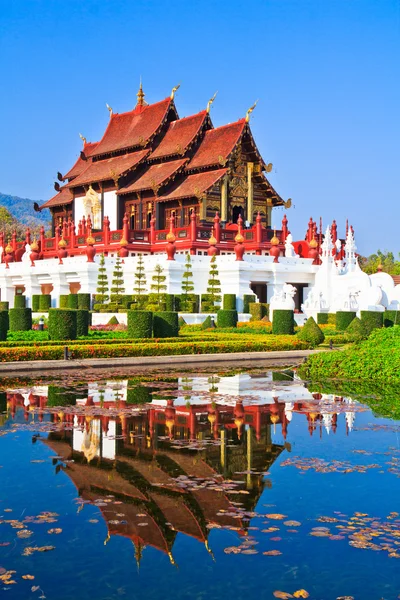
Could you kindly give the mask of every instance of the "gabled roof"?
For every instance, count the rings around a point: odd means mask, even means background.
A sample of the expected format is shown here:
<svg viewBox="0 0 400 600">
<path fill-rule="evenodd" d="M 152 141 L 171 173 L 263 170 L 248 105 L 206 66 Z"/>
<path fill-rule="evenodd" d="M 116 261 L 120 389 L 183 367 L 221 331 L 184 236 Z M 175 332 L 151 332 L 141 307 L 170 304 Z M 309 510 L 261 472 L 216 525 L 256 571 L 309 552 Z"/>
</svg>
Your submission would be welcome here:
<svg viewBox="0 0 400 600">
<path fill-rule="evenodd" d="M 96 156 L 132 148 L 139 146 L 145 146 L 156 134 L 167 117 L 170 108 L 174 107 L 173 102 L 169 97 L 159 102 L 145 106 L 139 106 L 129 112 L 119 114 L 117 113 L 112 115 L 107 128 L 101 140 L 89 156 Z"/>
<path fill-rule="evenodd" d="M 201 143 L 187 167 L 188 170 L 207 167 L 216 165 L 220 166 L 224 166 L 226 161 L 234 149 L 241 137 L 246 127 L 246 122 L 244 118 L 234 123 L 209 130 L 205 134 Z"/>
<path fill-rule="evenodd" d="M 164 201 L 192 197 L 196 197 L 200 196 L 210 189 L 214 185 L 227 173 L 227 169 L 221 169 L 217 170 L 192 174 L 187 176 L 177 184 L 175 186 L 169 193 L 159 196 L 157 200 Z"/>
<path fill-rule="evenodd" d="M 152 189 L 156 192 L 160 186 L 166 183 L 173 176 L 182 169 L 187 162 L 188 159 L 181 159 L 179 160 L 162 163 L 150 165 L 146 171 L 135 181 L 124 187 L 121 187 L 118 191 L 118 195 L 134 192 L 138 192 L 143 190 Z"/>
<path fill-rule="evenodd" d="M 85 160 L 83 160 L 80 155 L 79 157 L 71 169 L 63 176 L 63 180 L 70 179 L 79 175 L 82 171 L 86 169 L 89 163 Z M 98 142 L 93 143 L 89 142 L 84 144 L 83 152 L 87 158 L 94 150 L 98 144 Z"/>
<path fill-rule="evenodd" d="M 176 155 L 184 155 L 186 151 L 201 130 L 207 118 L 208 113 L 205 109 L 198 114 L 172 121 L 169 125 L 167 130 L 160 143 L 150 156 L 150 159 L 166 157 Z"/>
<path fill-rule="evenodd" d="M 70 188 L 102 181 L 118 179 L 121 175 L 136 167 L 141 161 L 147 157 L 151 150 L 140 150 L 140 151 L 95 162 L 90 162 L 87 168 L 78 176 L 68 183 L 66 187 Z"/>
<path fill-rule="evenodd" d="M 69 204 L 72 204 L 73 198 L 71 191 L 64 186 L 60 190 L 56 195 L 42 205 L 41 205 L 40 209 L 47 208 Z"/>
</svg>

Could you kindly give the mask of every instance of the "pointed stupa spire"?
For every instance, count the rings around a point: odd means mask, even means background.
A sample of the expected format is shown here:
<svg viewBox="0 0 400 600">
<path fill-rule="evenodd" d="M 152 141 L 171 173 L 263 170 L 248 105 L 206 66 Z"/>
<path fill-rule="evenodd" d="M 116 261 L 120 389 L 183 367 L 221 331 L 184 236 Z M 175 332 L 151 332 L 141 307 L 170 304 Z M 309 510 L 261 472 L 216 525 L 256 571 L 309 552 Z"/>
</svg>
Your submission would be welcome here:
<svg viewBox="0 0 400 600">
<path fill-rule="evenodd" d="M 141 107 L 147 106 L 148 104 L 145 100 L 145 94 L 143 90 L 142 84 L 142 80 L 140 77 L 140 84 L 139 89 L 136 95 L 137 95 L 137 103 L 136 108 Z"/>
</svg>

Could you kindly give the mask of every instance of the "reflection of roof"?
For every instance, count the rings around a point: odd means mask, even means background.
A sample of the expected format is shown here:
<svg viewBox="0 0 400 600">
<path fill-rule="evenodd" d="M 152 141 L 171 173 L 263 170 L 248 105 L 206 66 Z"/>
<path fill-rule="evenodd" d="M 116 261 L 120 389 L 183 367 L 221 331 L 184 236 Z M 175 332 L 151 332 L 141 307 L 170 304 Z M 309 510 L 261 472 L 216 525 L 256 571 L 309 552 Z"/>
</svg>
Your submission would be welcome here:
<svg viewBox="0 0 400 600">
<path fill-rule="evenodd" d="M 150 150 L 140 150 L 140 151 L 95 162 L 91 162 L 87 168 L 82 173 L 67 184 L 67 187 L 74 187 L 86 184 L 118 178 L 122 175 L 135 167 L 149 154 Z"/>
<path fill-rule="evenodd" d="M 205 122 L 207 115 L 207 111 L 203 111 L 198 114 L 177 120 L 170 123 L 167 130 L 160 143 L 151 155 L 150 159 L 165 157 L 175 155 L 183 155 L 200 131 Z"/>
<path fill-rule="evenodd" d="M 208 130 L 205 134 L 203 139 L 187 168 L 188 170 L 217 165 L 225 166 L 225 162 L 234 149 L 242 135 L 246 126 L 245 118 L 234 123 Z"/>
<path fill-rule="evenodd" d="M 86 160 L 83 160 L 80 155 L 76 162 L 73 166 L 63 177 L 63 179 L 71 179 L 79 175 L 83 170 L 87 168 L 88 164 Z M 94 150 L 98 144 L 98 142 L 93 143 L 89 142 L 84 144 L 83 152 L 86 158 L 90 153 L 94 151 Z"/>
<path fill-rule="evenodd" d="M 154 136 L 157 132 L 167 116 L 171 105 L 171 100 L 168 98 L 159 102 L 143 107 L 140 106 L 129 112 L 118 114 L 113 114 L 103 137 L 96 148 L 92 151 L 91 156 L 95 156 L 140 146 L 146 145 Z"/>
<path fill-rule="evenodd" d="M 43 204 L 40 208 L 47 208 L 52 207 L 59 206 L 72 203 L 73 197 L 70 191 L 64 186 L 58 193 L 49 200 Z"/>
<path fill-rule="evenodd" d="M 197 173 L 189 175 L 175 185 L 173 189 L 167 193 L 159 196 L 159 200 L 163 201 L 168 200 L 200 196 L 203 194 L 214 185 L 227 173 L 227 169 L 219 169 L 219 170 Z"/>
<path fill-rule="evenodd" d="M 188 159 L 182 159 L 163 163 L 150 165 L 143 175 L 142 175 L 134 182 L 124 187 L 121 187 L 118 191 L 118 195 L 149 189 L 157 190 L 160 186 L 164 184 L 184 166 Z"/>
</svg>

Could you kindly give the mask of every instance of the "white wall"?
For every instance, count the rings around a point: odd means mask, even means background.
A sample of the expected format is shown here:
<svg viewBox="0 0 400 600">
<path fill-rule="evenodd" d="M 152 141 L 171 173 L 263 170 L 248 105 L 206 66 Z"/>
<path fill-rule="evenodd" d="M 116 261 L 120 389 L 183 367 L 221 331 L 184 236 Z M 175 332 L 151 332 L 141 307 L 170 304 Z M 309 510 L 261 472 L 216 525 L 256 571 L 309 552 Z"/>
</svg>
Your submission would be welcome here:
<svg viewBox="0 0 400 600">
<path fill-rule="evenodd" d="M 103 219 L 106 215 L 110 221 L 110 230 L 114 231 L 118 229 L 117 224 L 117 197 L 115 191 L 108 191 L 104 193 L 104 198 Z"/>
</svg>

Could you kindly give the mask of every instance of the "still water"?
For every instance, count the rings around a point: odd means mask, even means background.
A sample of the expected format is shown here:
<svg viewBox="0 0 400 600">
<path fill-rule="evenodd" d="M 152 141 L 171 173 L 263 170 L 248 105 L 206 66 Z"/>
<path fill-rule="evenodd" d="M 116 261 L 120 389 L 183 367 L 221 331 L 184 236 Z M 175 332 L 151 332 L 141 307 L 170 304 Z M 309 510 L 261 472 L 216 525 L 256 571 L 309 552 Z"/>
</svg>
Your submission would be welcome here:
<svg viewBox="0 0 400 600">
<path fill-rule="evenodd" d="M 0 595 L 11 600 L 44 598 L 62 600 L 160 599 L 283 598 L 390 600 L 400 597 L 400 467 L 399 422 L 379 417 L 358 399 L 315 392 L 292 375 L 255 370 L 247 372 L 159 373 L 116 380 L 97 373 L 91 381 L 2 381 L 0 400 Z"/>
</svg>

